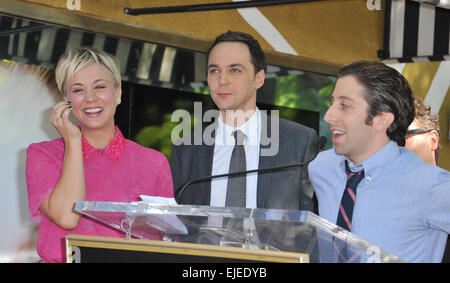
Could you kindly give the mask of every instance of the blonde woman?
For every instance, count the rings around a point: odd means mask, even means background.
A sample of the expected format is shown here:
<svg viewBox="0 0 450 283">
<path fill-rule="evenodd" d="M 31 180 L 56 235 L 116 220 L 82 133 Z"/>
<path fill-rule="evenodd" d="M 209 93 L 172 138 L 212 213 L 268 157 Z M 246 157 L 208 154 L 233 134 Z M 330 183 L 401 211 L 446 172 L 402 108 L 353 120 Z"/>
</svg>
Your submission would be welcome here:
<svg viewBox="0 0 450 283">
<path fill-rule="evenodd" d="M 55 72 L 58 87 L 63 97 L 63 101 L 56 103 L 52 110 L 51 122 L 62 137 L 57 139 L 33 144 L 28 147 L 26 170 L 30 214 L 32 218 L 40 222 L 40 229 L 37 243 L 37 251 L 44 262 L 65 262 L 64 237 L 68 234 L 98 235 L 103 236 L 124 237 L 119 231 L 82 216 L 74 211 L 74 206 L 77 201 L 109 201 L 122 202 L 137 201 L 140 194 L 168 197 L 173 197 L 173 184 L 169 164 L 164 155 L 154 150 L 143 147 L 130 140 L 125 139 L 114 122 L 115 109 L 121 101 L 121 85 L 120 70 L 117 59 L 112 55 L 94 48 L 82 47 L 72 49 L 64 54 L 59 60 Z M 68 118 L 71 112 L 80 125 L 75 126 Z"/>
</svg>

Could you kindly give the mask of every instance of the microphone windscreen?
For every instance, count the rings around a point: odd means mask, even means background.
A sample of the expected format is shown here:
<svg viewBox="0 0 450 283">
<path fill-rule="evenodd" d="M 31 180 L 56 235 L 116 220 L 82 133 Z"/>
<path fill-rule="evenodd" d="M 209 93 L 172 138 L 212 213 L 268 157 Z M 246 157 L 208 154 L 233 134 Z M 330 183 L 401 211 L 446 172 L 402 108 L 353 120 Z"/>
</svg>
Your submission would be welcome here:
<svg viewBox="0 0 450 283">
<path fill-rule="evenodd" d="M 318 141 L 317 145 L 320 150 L 324 147 L 327 141 L 327 138 L 324 136 L 320 136 L 318 140 Z"/>
</svg>

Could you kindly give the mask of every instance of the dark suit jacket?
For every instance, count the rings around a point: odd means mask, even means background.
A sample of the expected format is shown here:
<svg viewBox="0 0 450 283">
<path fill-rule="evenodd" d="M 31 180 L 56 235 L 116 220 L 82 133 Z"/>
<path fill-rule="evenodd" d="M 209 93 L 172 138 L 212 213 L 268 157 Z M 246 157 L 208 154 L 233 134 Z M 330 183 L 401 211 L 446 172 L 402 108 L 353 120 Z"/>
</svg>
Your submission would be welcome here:
<svg viewBox="0 0 450 283">
<path fill-rule="evenodd" d="M 307 165 L 298 168 L 258 174 L 257 193 L 257 208 L 308 210 L 316 211 L 312 200 L 313 190 L 308 175 Z M 259 156 L 259 169 L 303 162 L 315 157 L 318 151 L 317 144 L 317 134 L 315 130 L 291 121 L 279 119 L 279 149 L 277 154 L 273 156 Z M 181 187 L 188 181 L 212 175 L 212 168 L 214 145 L 183 145 L 173 146 L 171 157 L 171 165 L 176 197 Z M 210 205 L 211 180 L 190 185 L 184 191 L 178 200 L 179 204 L 200 205 Z M 266 137 L 272 137 L 272 118 L 261 112 L 261 137 L 267 124 L 267 132 Z M 259 145 L 261 149 L 270 147 L 270 145 Z"/>
</svg>

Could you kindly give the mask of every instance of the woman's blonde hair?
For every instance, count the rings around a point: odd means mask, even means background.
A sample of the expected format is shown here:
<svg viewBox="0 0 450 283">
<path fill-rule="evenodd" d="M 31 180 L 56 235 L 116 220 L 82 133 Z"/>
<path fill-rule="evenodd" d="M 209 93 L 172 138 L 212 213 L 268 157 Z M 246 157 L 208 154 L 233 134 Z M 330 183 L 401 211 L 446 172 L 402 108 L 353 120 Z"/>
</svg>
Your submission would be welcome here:
<svg viewBox="0 0 450 283">
<path fill-rule="evenodd" d="M 61 56 L 57 64 L 55 72 L 56 83 L 60 92 L 65 96 L 65 81 L 72 79 L 74 74 L 86 66 L 92 63 L 102 64 L 111 74 L 113 79 L 114 87 L 118 87 L 120 85 L 121 81 L 120 69 L 118 60 L 115 56 L 111 54 L 93 47 L 88 47 L 83 46 L 71 49 Z"/>
</svg>

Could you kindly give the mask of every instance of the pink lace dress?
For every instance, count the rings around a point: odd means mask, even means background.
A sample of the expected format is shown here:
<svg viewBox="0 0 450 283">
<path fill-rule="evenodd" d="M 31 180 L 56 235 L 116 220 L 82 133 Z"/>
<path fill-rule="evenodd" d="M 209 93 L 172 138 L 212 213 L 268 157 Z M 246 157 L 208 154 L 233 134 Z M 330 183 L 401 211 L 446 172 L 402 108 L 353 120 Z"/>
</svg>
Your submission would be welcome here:
<svg viewBox="0 0 450 283">
<path fill-rule="evenodd" d="M 167 197 L 173 197 L 173 183 L 169 163 L 163 154 L 154 150 L 141 146 L 130 140 L 125 139 L 117 126 L 116 135 L 105 149 L 95 149 L 82 137 L 82 143 L 86 188 L 86 201 L 104 201 L 123 202 L 138 201 L 140 194 Z M 40 222 L 39 233 L 37 243 L 37 251 L 44 262 L 65 262 L 65 236 L 69 234 L 90 235 L 117 237 L 124 237 L 124 233 L 84 216 L 80 220 L 78 226 L 72 231 L 65 230 L 60 228 L 42 214 L 39 208 L 42 202 L 49 197 L 61 174 L 64 154 L 64 142 L 62 137 L 54 140 L 31 144 L 27 150 L 26 173 L 30 215 L 33 221 Z"/>
</svg>

